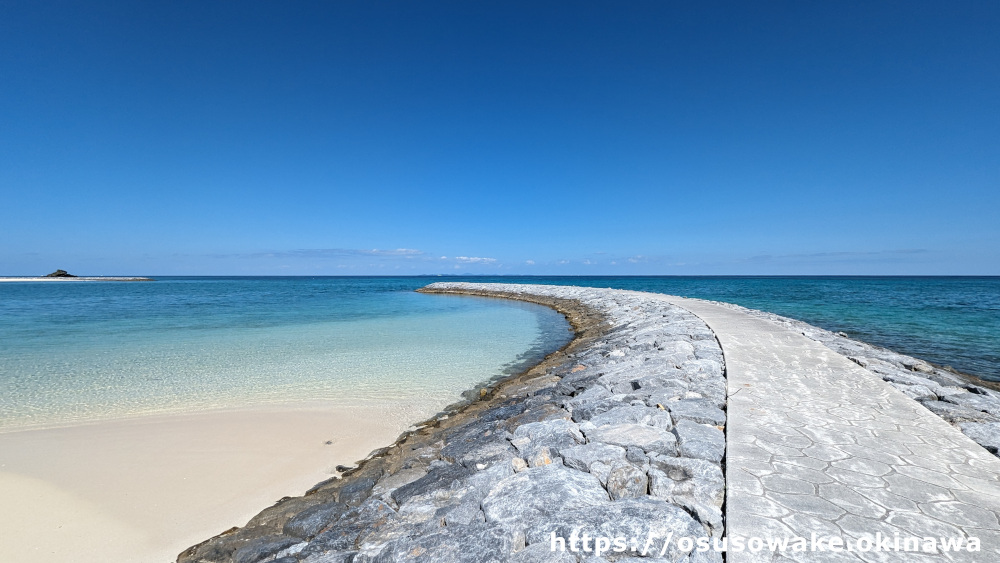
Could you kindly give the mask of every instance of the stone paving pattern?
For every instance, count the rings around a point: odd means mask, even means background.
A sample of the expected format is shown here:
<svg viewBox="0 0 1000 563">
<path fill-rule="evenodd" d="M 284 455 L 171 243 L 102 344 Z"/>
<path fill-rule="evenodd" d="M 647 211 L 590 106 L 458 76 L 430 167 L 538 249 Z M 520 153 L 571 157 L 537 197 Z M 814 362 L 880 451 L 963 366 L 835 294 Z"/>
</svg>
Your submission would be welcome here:
<svg viewBox="0 0 1000 563">
<path fill-rule="evenodd" d="M 710 302 L 760 318 L 794 331 L 819 342 L 864 368 L 907 396 L 916 400 L 932 412 L 958 428 L 968 436 L 995 455 L 1000 454 L 1000 385 L 952 371 L 948 368 L 935 366 L 916 358 L 850 338 L 846 333 L 828 331 L 797 320 L 762 311 L 749 309 L 730 303 Z"/>
<path fill-rule="evenodd" d="M 855 363 L 805 335 L 733 308 L 698 300 L 664 297 L 668 301 L 695 313 L 713 329 L 725 353 L 729 393 L 727 439 L 727 533 L 731 536 L 809 536 L 814 533 L 855 539 L 878 531 L 887 536 L 980 537 L 982 552 L 952 552 L 934 555 L 918 553 L 805 553 L 797 556 L 730 552 L 727 562 L 796 560 L 807 561 L 1000 561 L 1000 461 L 947 422 Z"/>
</svg>

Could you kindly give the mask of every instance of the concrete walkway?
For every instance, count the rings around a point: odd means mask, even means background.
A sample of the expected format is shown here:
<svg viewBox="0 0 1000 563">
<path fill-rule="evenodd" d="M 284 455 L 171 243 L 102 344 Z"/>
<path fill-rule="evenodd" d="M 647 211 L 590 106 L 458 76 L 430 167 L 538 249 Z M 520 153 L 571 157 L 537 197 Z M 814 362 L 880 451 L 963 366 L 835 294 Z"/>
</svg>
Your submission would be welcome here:
<svg viewBox="0 0 1000 563">
<path fill-rule="evenodd" d="M 769 550 L 728 554 L 728 563 L 752 561 L 1000 561 L 1000 460 L 937 416 L 844 357 L 801 334 L 723 306 L 703 301 L 664 296 L 665 300 L 697 315 L 715 331 L 725 354 L 728 382 L 727 472 L 726 529 L 731 542 L 736 537 L 811 538 L 813 534 L 850 540 L 879 533 L 890 540 L 869 552 L 820 551 L 773 553 Z M 982 550 L 942 553 L 873 551 L 878 547 L 893 549 L 897 535 L 902 549 L 904 537 L 979 538 Z"/>
</svg>

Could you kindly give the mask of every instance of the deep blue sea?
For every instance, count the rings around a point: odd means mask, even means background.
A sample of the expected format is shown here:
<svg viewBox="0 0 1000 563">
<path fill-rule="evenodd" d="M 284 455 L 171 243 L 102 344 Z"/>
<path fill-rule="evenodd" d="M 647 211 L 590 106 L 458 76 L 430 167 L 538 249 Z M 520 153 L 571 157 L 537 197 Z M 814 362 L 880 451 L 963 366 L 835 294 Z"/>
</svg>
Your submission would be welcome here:
<svg viewBox="0 0 1000 563">
<path fill-rule="evenodd" d="M 571 336 L 564 318 L 545 307 L 501 300 L 417 294 L 412 291 L 436 280 L 560 284 L 632 289 L 731 302 L 784 315 L 988 379 L 1000 380 L 1000 277 L 454 277 L 277 277 L 247 278 L 163 277 L 154 282 L 0 282 L 0 430 L 39 425 L 63 424 L 146 414 L 313 400 L 370 401 L 405 401 L 414 405 L 414 417 L 427 414 L 415 405 L 440 407 L 459 399 L 461 392 L 482 381 L 515 371 L 565 344 Z"/>
</svg>

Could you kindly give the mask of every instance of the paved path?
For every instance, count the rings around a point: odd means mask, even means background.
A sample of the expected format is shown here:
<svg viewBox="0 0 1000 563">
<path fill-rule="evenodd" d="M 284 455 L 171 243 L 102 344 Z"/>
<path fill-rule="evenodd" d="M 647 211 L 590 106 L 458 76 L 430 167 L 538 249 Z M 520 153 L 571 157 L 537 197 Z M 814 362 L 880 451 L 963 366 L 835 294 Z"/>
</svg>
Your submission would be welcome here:
<svg viewBox="0 0 1000 563">
<path fill-rule="evenodd" d="M 729 554 L 728 563 L 752 561 L 1000 561 L 1000 460 L 931 412 L 844 357 L 801 334 L 729 308 L 707 302 L 667 296 L 667 300 L 701 317 L 716 333 L 725 354 L 728 382 L 727 473 L 726 528 L 730 538 L 759 536 L 811 538 L 811 534 L 852 539 L 881 532 L 882 536 L 979 537 L 982 551 L 937 554 L 868 552 L 811 552 L 774 556 L 769 550 Z"/>
</svg>

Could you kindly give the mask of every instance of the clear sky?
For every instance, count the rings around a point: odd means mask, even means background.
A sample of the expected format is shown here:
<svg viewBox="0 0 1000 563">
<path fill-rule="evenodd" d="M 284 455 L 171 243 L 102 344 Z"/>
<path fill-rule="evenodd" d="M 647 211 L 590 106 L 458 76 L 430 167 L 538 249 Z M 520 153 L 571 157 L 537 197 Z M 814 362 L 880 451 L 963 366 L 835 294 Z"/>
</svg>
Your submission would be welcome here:
<svg viewBox="0 0 1000 563">
<path fill-rule="evenodd" d="M 0 275 L 38 275 L 60 268 L 82 274 L 425 274 L 1000 274 L 1000 2 L 523 2 L 90 2 L 0 1 Z"/>
</svg>

